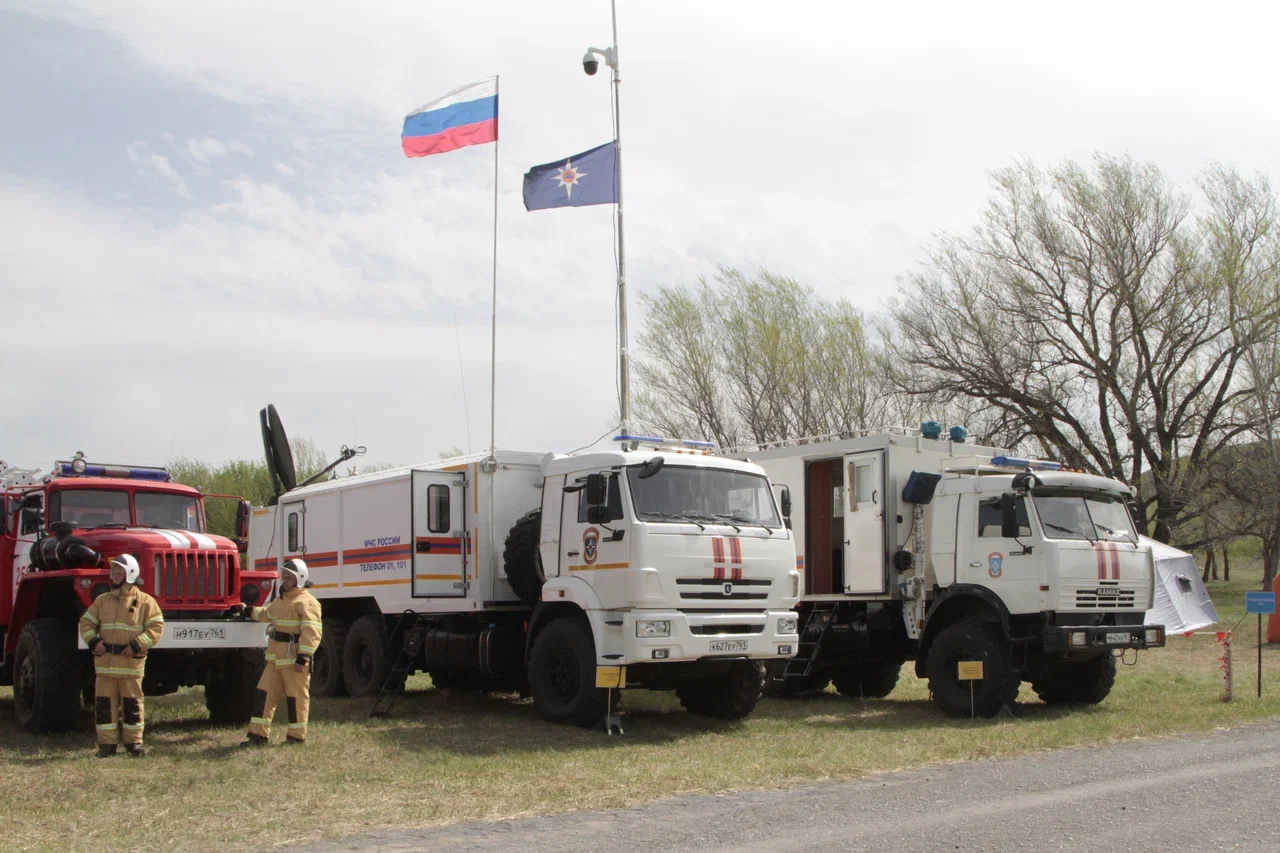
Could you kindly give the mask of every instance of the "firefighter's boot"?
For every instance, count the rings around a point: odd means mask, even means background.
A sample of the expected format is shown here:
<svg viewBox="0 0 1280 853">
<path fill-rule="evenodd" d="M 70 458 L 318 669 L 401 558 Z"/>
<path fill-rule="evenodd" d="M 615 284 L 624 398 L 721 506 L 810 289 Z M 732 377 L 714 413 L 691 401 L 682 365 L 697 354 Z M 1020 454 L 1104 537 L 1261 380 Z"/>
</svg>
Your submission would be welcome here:
<svg viewBox="0 0 1280 853">
<path fill-rule="evenodd" d="M 117 751 L 117 744 L 100 744 L 98 747 L 98 752 L 97 754 L 99 758 L 105 758 L 115 755 Z"/>
<path fill-rule="evenodd" d="M 127 753 L 134 758 L 139 758 L 145 756 L 146 752 L 145 748 L 140 743 L 129 743 L 125 745 Z"/>
<path fill-rule="evenodd" d="M 264 747 L 268 745 L 268 738 L 264 736 L 253 733 L 249 733 L 246 740 L 240 743 L 240 748 L 245 748 Z"/>
</svg>

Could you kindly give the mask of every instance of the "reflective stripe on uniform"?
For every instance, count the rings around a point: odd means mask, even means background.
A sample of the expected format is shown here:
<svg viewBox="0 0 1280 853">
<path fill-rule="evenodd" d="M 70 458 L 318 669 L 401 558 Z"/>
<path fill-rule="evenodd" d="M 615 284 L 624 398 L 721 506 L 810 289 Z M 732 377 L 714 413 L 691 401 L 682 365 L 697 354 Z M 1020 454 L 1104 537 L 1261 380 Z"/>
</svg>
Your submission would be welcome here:
<svg viewBox="0 0 1280 853">
<path fill-rule="evenodd" d="M 288 729 L 305 729 L 308 725 L 305 723 L 290 723 L 286 725 Z"/>
<path fill-rule="evenodd" d="M 275 623 L 280 626 L 287 626 L 294 627 L 302 624 L 303 623 L 299 620 L 276 619 Z"/>
<path fill-rule="evenodd" d="M 287 659 L 277 659 L 274 664 L 278 667 L 285 667 L 293 665 L 295 662 L 295 658 L 291 658 Z"/>
<path fill-rule="evenodd" d="M 148 635 L 144 634 L 136 638 L 140 645 L 144 647 L 144 648 L 152 646 L 152 640 Z"/>
<path fill-rule="evenodd" d="M 162 615 L 153 617 L 146 622 L 146 627 L 156 623 L 164 624 L 164 619 Z"/>
<path fill-rule="evenodd" d="M 258 717 L 251 717 L 250 722 L 256 724 L 266 726 L 270 724 L 270 720 L 264 718 Z"/>
<path fill-rule="evenodd" d="M 109 724 L 102 724 L 96 725 L 96 730 L 101 731 L 115 731 L 119 727 L 114 723 Z"/>
<path fill-rule="evenodd" d="M 301 626 L 306 626 L 313 627 L 318 629 L 322 629 L 323 627 L 322 623 L 313 621 L 302 620 L 297 623 Z"/>
<path fill-rule="evenodd" d="M 140 665 L 138 669 L 100 666 L 95 668 L 97 675 L 119 676 L 140 677 L 143 673 Z"/>
<path fill-rule="evenodd" d="M 113 622 L 111 623 L 104 623 L 100 625 L 100 630 L 129 630 L 138 631 L 142 630 L 143 626 L 138 624 Z"/>
<path fill-rule="evenodd" d="M 122 723 L 122 727 L 127 730 L 136 731 L 141 731 L 146 725 L 143 723 L 134 724 Z"/>
<path fill-rule="evenodd" d="M 100 624 L 100 619 L 94 615 L 90 612 L 86 611 L 81 618 L 90 622 L 95 625 Z"/>
<path fill-rule="evenodd" d="M 301 645 L 299 645 L 298 650 L 303 653 L 314 654 L 316 651 L 316 647 Z"/>
</svg>

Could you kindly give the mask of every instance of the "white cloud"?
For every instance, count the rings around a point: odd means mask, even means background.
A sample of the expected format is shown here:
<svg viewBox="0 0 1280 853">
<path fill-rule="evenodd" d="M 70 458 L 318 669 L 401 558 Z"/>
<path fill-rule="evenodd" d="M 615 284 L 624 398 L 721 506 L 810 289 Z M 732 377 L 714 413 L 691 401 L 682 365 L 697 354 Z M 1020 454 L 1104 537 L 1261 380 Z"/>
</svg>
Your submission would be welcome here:
<svg viewBox="0 0 1280 853">
<path fill-rule="evenodd" d="M 197 163 L 206 164 L 229 154 L 240 154 L 252 157 L 253 149 L 236 139 L 230 139 L 225 142 L 212 137 L 204 137 L 199 139 L 188 139 L 186 145 L 186 151 L 189 158 Z"/>
<path fill-rule="evenodd" d="M 167 157 L 156 152 L 145 142 L 136 141 L 127 146 L 127 152 L 130 162 L 137 167 L 139 174 L 151 178 L 158 178 L 171 184 L 179 197 L 186 199 L 192 198 L 185 179 L 175 171 Z"/>
<path fill-rule="evenodd" d="M 274 161 L 273 164 L 275 169 L 281 174 L 286 177 L 295 177 L 297 174 L 297 170 L 285 163 L 278 161 Z"/>
</svg>

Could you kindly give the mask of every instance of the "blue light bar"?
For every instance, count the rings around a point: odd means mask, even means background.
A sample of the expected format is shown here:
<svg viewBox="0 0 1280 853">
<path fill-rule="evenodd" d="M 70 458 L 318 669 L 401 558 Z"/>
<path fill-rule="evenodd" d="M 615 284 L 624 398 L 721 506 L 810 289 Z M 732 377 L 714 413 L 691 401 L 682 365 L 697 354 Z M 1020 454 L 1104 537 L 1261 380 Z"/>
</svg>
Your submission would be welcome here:
<svg viewBox="0 0 1280 853">
<path fill-rule="evenodd" d="M 1063 467 L 1061 463 L 1050 461 L 1030 460 L 1014 457 L 998 456 L 991 459 L 991 464 L 996 466 L 1021 468 L 1037 470 L 1059 470 Z"/>
<path fill-rule="evenodd" d="M 935 421 L 926 421 L 921 424 L 921 433 L 926 438 L 935 440 L 939 438 L 943 430 L 943 425 Z"/>
<path fill-rule="evenodd" d="M 962 443 L 967 439 L 968 433 L 967 428 L 957 425 L 951 427 L 948 432 L 950 438 L 953 442 Z"/>
<path fill-rule="evenodd" d="M 613 441 L 618 442 L 623 442 L 632 441 L 650 443 L 661 443 L 665 440 L 661 437 L 632 435 L 625 434 L 613 437 Z"/>
<path fill-rule="evenodd" d="M 171 477 L 168 471 L 162 468 L 135 467 L 91 464 L 85 466 L 84 471 L 80 474 L 76 474 L 70 462 L 59 462 L 59 475 L 68 477 L 77 476 L 112 478 L 142 480 L 160 482 L 171 482 Z"/>
<path fill-rule="evenodd" d="M 682 444 L 692 447 L 705 448 L 714 448 L 717 446 L 715 442 L 710 441 L 692 440 L 686 440 L 682 440 Z"/>
</svg>

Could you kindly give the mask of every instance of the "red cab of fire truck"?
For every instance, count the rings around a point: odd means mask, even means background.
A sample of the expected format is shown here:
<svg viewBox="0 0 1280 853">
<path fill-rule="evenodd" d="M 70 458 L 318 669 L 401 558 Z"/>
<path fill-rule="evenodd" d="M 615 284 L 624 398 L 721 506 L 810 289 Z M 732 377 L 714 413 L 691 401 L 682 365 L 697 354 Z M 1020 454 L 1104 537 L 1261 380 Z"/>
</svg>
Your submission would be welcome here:
<svg viewBox="0 0 1280 853">
<path fill-rule="evenodd" d="M 263 663 L 265 636 L 262 626 L 231 619 L 229 608 L 236 603 L 255 604 L 268 598 L 277 573 L 242 571 L 238 542 L 206 532 L 204 497 L 196 488 L 175 483 L 164 468 L 92 464 L 78 454 L 74 459 L 55 463 L 52 471 L 11 467 L 0 461 L 0 654 L 0 685 L 13 685 L 15 717 L 21 726 L 32 733 L 69 729 L 76 724 L 82 700 L 87 706 L 93 698 L 93 661 L 77 631 L 78 619 L 97 596 L 109 590 L 108 560 L 131 553 L 141 566 L 140 587 L 158 601 L 166 617 L 165 635 L 149 655 L 143 687 L 146 695 L 165 695 L 186 686 L 204 686 L 209 717 L 216 723 L 239 723 L 249 719 L 251 697 Z M 248 527 L 249 503 L 239 502 L 237 533 L 243 539 Z"/>
</svg>

